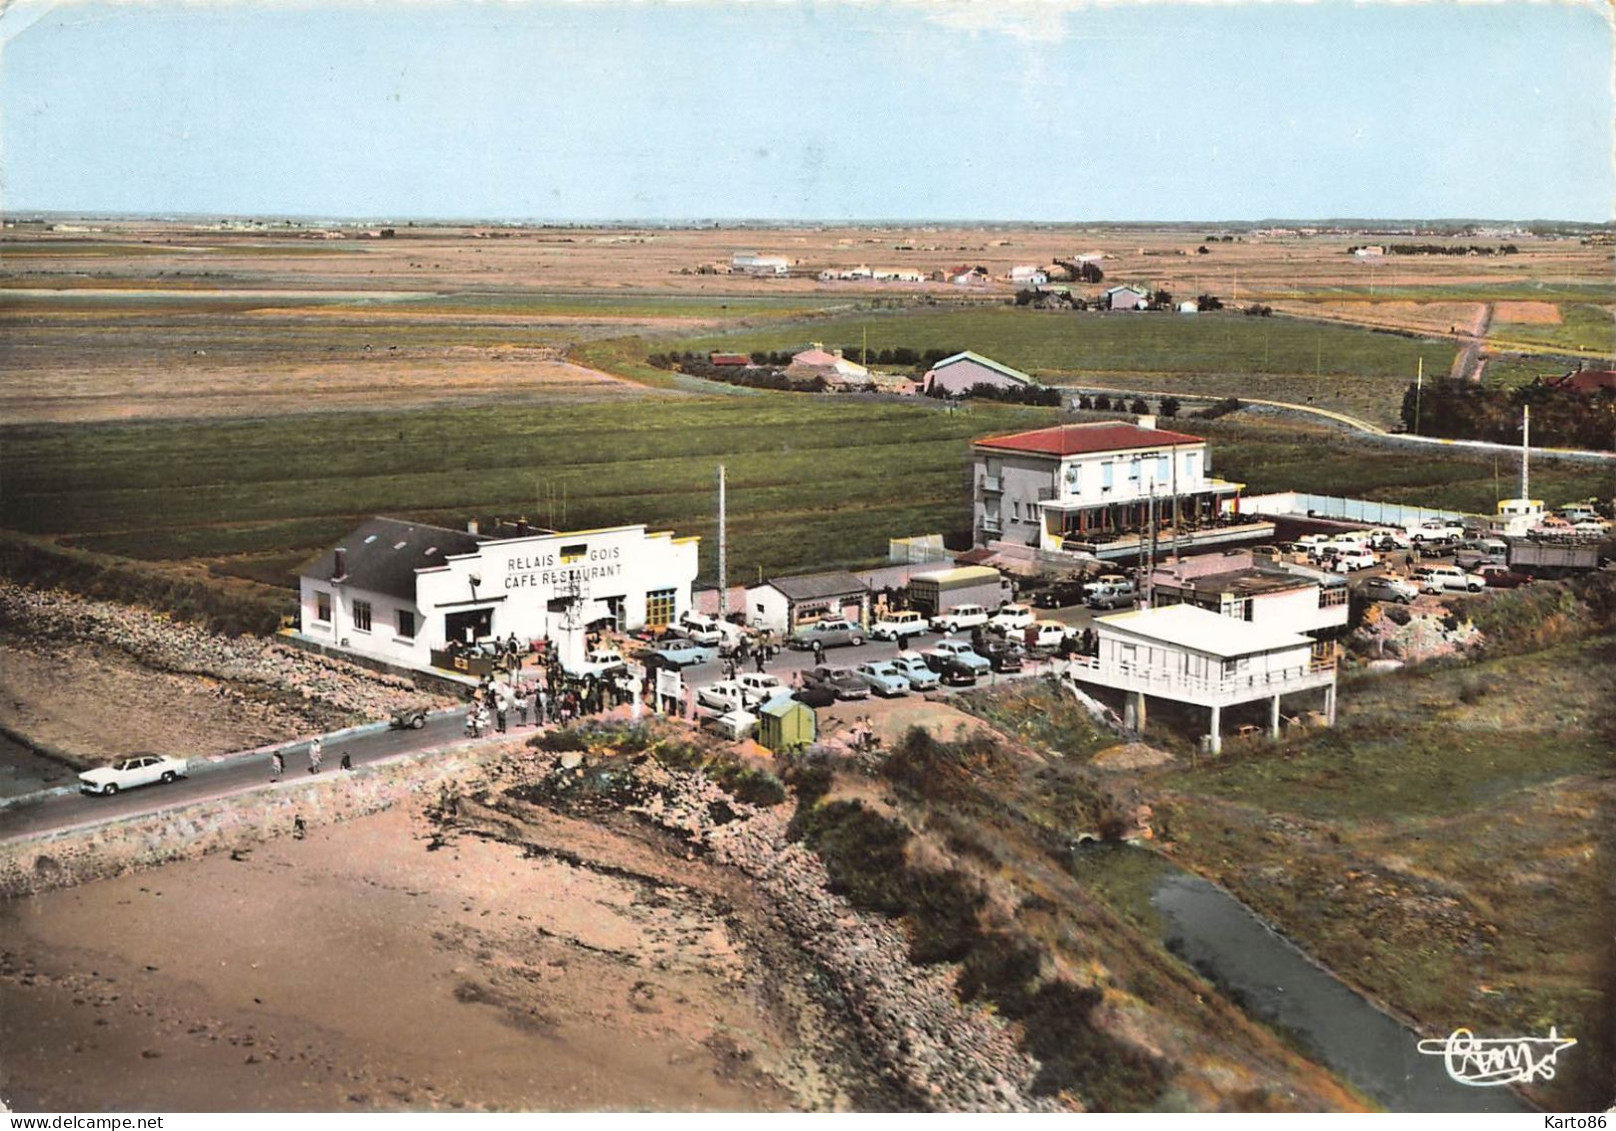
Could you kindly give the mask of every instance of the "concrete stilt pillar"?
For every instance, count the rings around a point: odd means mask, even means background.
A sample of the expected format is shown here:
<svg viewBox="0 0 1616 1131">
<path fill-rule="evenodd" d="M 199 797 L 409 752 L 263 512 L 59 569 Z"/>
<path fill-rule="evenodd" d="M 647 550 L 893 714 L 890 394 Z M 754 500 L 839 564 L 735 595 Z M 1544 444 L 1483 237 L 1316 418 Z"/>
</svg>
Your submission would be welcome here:
<svg viewBox="0 0 1616 1131">
<path fill-rule="evenodd" d="M 1147 723 L 1146 696 L 1144 692 L 1140 691 L 1133 694 L 1133 711 L 1135 719 L 1134 728 L 1139 731 L 1143 731 Z"/>
<path fill-rule="evenodd" d="M 1280 736 L 1280 721 L 1281 717 L 1280 704 L 1280 696 L 1276 694 L 1272 697 L 1270 715 L 1269 737 L 1277 741 Z"/>
<path fill-rule="evenodd" d="M 1327 725 L 1334 726 L 1336 721 L 1336 688 L 1333 684 L 1326 687 L 1326 719 Z"/>
<path fill-rule="evenodd" d="M 1221 751 L 1221 735 L 1220 731 L 1221 717 L 1221 707 L 1215 705 L 1210 708 L 1211 713 L 1210 726 L 1210 742 L 1209 749 L 1211 754 L 1218 755 Z"/>
<path fill-rule="evenodd" d="M 1137 730 L 1135 710 L 1135 699 L 1132 693 L 1125 694 L 1123 724 L 1127 728 L 1131 730 Z"/>
</svg>

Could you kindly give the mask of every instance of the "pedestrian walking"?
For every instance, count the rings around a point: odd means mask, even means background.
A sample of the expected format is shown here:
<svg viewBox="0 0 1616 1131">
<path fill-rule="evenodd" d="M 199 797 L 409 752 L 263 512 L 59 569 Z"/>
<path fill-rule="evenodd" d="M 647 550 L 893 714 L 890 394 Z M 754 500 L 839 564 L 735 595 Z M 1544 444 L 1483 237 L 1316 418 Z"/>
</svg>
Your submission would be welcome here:
<svg viewBox="0 0 1616 1131">
<path fill-rule="evenodd" d="M 350 754 L 344 753 L 341 758 L 340 763 L 340 769 L 344 771 L 352 771 L 353 767 Z"/>
<path fill-rule="evenodd" d="M 505 696 L 499 696 L 496 701 L 496 714 L 497 728 L 500 733 L 507 733 L 508 704 Z"/>
<path fill-rule="evenodd" d="M 280 780 L 284 773 L 284 767 L 285 763 L 283 753 L 277 750 L 271 754 L 271 766 L 272 772 L 271 781 L 276 781 Z"/>
<path fill-rule="evenodd" d="M 815 639 L 811 643 L 814 662 L 816 666 L 822 664 L 824 650 L 822 641 Z"/>
<path fill-rule="evenodd" d="M 486 703 L 478 706 L 476 724 L 475 737 L 481 738 L 484 731 L 488 728 L 490 721 L 490 713 Z"/>
<path fill-rule="evenodd" d="M 294 815 L 293 828 L 293 835 L 294 839 L 301 840 L 305 838 L 306 834 L 306 824 L 302 815 Z"/>
<path fill-rule="evenodd" d="M 759 674 L 765 672 L 765 657 L 764 650 L 760 647 L 756 652 L 754 657 L 756 670 Z"/>
<path fill-rule="evenodd" d="M 513 704 L 517 714 L 517 721 L 519 726 L 526 727 L 529 705 L 526 688 L 519 688 Z"/>
<path fill-rule="evenodd" d="M 469 708 L 465 720 L 464 727 L 465 733 L 469 736 L 476 737 L 477 707 L 474 702 Z"/>
<path fill-rule="evenodd" d="M 323 741 L 317 736 L 311 743 L 309 749 L 309 756 L 310 764 L 308 772 L 312 774 L 319 772 L 323 758 Z"/>
<path fill-rule="evenodd" d="M 541 685 L 535 694 L 535 723 L 542 726 L 549 720 L 549 697 L 546 688 Z"/>
</svg>

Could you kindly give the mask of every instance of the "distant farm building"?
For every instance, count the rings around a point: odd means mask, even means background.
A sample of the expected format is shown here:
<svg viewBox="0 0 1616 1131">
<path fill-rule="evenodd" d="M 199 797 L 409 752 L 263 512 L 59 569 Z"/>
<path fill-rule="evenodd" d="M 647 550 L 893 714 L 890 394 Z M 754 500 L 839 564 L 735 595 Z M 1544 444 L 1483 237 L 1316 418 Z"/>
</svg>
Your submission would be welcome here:
<svg viewBox="0 0 1616 1131">
<path fill-rule="evenodd" d="M 711 352 L 709 356 L 709 363 L 715 366 L 732 367 L 742 367 L 752 364 L 749 355 L 737 353 Z"/>
<path fill-rule="evenodd" d="M 731 261 L 731 270 L 735 273 L 759 276 L 784 276 L 789 273 L 790 263 L 785 257 L 762 255 L 756 252 L 738 252 L 733 255 Z"/>
<path fill-rule="evenodd" d="M 1597 369 L 1581 369 L 1564 375 L 1545 379 L 1544 384 L 1549 387 L 1589 395 L 1608 390 L 1616 390 L 1616 371 Z"/>
<path fill-rule="evenodd" d="M 963 395 L 976 385 L 987 385 L 1000 388 L 1021 387 L 1039 384 L 1031 376 L 971 351 L 964 351 L 938 361 L 922 378 L 922 390 L 928 394 L 936 390 L 951 396 Z"/>
<path fill-rule="evenodd" d="M 813 347 L 794 355 L 785 372 L 787 377 L 799 380 L 820 379 L 830 388 L 845 390 L 870 387 L 872 383 L 869 370 L 865 367 L 845 358 L 840 349 L 827 352 L 820 343 L 814 343 Z"/>
<path fill-rule="evenodd" d="M 986 269 L 979 266 L 962 265 L 947 269 L 943 274 L 944 281 L 960 286 L 977 286 L 986 285 L 989 281 L 989 275 Z"/>
<path fill-rule="evenodd" d="M 1145 291 L 1134 286 L 1120 285 L 1106 289 L 1102 294 L 1110 310 L 1139 310 L 1148 306 L 1150 295 Z"/>
<path fill-rule="evenodd" d="M 1047 272 L 1043 267 L 1027 265 L 1012 267 L 1007 278 L 1014 285 L 1021 287 L 1033 287 L 1045 285 L 1050 280 Z"/>
</svg>

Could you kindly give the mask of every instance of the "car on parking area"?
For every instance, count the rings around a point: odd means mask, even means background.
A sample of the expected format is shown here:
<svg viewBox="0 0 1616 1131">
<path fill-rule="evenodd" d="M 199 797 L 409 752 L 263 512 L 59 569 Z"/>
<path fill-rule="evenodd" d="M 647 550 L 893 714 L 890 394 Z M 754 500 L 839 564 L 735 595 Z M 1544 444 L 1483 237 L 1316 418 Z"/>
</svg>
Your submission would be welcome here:
<svg viewBox="0 0 1616 1131">
<path fill-rule="evenodd" d="M 987 609 L 980 605 L 966 604 L 952 607 L 932 618 L 931 625 L 933 629 L 944 632 L 953 633 L 965 629 L 987 624 L 990 615 Z"/>
<path fill-rule="evenodd" d="M 1578 520 L 1573 525 L 1573 530 L 1578 536 L 1593 537 L 1603 537 L 1611 532 L 1611 522 L 1602 518 L 1594 517 Z"/>
<path fill-rule="evenodd" d="M 1006 634 L 1023 629 L 1034 622 L 1035 618 L 1032 608 L 1021 604 L 1008 604 L 1003 606 L 989 618 L 987 626 L 990 630 Z"/>
<path fill-rule="evenodd" d="M 837 700 L 837 696 L 833 689 L 823 686 L 805 684 L 792 692 L 792 698 L 814 708 L 831 707 Z"/>
<path fill-rule="evenodd" d="M 1033 625 L 1031 631 L 1022 635 L 1023 643 L 1029 647 L 1044 650 L 1058 649 L 1064 642 L 1070 633 L 1069 626 L 1057 621 L 1040 620 Z"/>
<path fill-rule="evenodd" d="M 888 698 L 908 694 L 911 685 L 902 673 L 888 660 L 863 663 L 856 668 L 854 674 L 863 680 L 875 695 Z"/>
<path fill-rule="evenodd" d="M 1409 604 L 1420 594 L 1419 584 L 1399 578 L 1384 576 L 1366 578 L 1360 590 L 1364 597 L 1372 600 Z"/>
<path fill-rule="evenodd" d="M 1422 592 L 1435 593 L 1458 591 L 1480 592 L 1485 586 L 1485 581 L 1481 578 L 1467 573 L 1456 565 L 1435 565 L 1416 571 Z"/>
<path fill-rule="evenodd" d="M 1137 599 L 1137 593 L 1132 583 L 1126 581 L 1119 585 L 1113 585 L 1092 590 L 1087 600 L 1088 608 L 1109 610 L 1133 607 Z"/>
<path fill-rule="evenodd" d="M 1330 566 L 1335 572 L 1346 573 L 1377 566 L 1381 560 L 1374 552 L 1364 548 L 1346 548 L 1335 554 L 1330 560 Z"/>
<path fill-rule="evenodd" d="M 81 793 L 113 796 L 122 790 L 160 782 L 169 783 L 188 774 L 188 764 L 185 759 L 155 754 L 138 754 L 123 758 L 106 766 L 83 772 L 78 775 Z"/>
<path fill-rule="evenodd" d="M 1466 537 L 1466 530 L 1462 525 L 1456 522 L 1440 520 L 1429 520 L 1410 532 L 1411 542 L 1422 546 L 1431 542 L 1456 542 Z"/>
<path fill-rule="evenodd" d="M 1086 582 L 1083 588 L 1085 597 L 1102 588 L 1111 588 L 1132 584 L 1131 579 L 1125 574 L 1113 571 L 1100 574 Z"/>
<path fill-rule="evenodd" d="M 824 648 L 839 646 L 857 646 L 863 643 L 866 635 L 861 626 L 842 618 L 822 620 L 798 631 L 790 638 L 790 646 L 796 649 L 811 649 L 816 641 Z"/>
<path fill-rule="evenodd" d="M 955 658 L 951 658 L 942 662 L 937 676 L 943 685 L 954 687 L 974 686 L 981 672 Z"/>
<path fill-rule="evenodd" d="M 736 680 L 745 694 L 749 705 L 755 705 L 764 702 L 785 690 L 785 686 L 777 676 L 770 673 L 753 672 L 740 674 Z"/>
<path fill-rule="evenodd" d="M 742 710 L 747 706 L 747 699 L 744 688 L 735 680 L 724 680 L 696 690 L 696 703 L 700 706 L 723 712 Z"/>
<path fill-rule="evenodd" d="M 1406 549 L 1411 545 L 1411 539 L 1408 531 L 1398 527 L 1377 527 L 1364 532 L 1365 538 L 1369 548 L 1379 551 Z"/>
<path fill-rule="evenodd" d="M 675 637 L 670 637 L 662 643 L 648 650 L 645 655 L 658 666 L 670 668 L 682 668 L 708 662 L 717 657 L 717 647 L 700 645 L 691 640 Z"/>
<path fill-rule="evenodd" d="M 934 671 L 945 674 L 945 665 L 950 662 L 960 665 L 973 672 L 979 674 L 988 672 L 992 668 L 989 660 L 975 652 L 967 642 L 946 639 L 939 642 L 931 649 L 922 654 L 928 666 Z"/>
<path fill-rule="evenodd" d="M 892 640 L 901 643 L 908 639 L 922 634 L 928 631 L 928 623 L 922 614 L 916 611 L 903 610 L 889 612 L 879 618 L 870 628 L 871 639 Z"/>
<path fill-rule="evenodd" d="M 1024 651 L 1020 645 L 1008 640 L 991 640 L 986 644 L 984 652 L 992 670 L 998 672 L 1012 672 L 1022 670 Z"/>
<path fill-rule="evenodd" d="M 889 662 L 893 669 L 903 676 L 914 690 L 921 691 L 936 688 L 939 682 L 937 674 L 929 667 L 926 661 L 921 655 L 911 652 L 904 652 Z"/>
<path fill-rule="evenodd" d="M 1481 577 L 1488 588 L 1516 588 L 1530 583 L 1534 580 L 1530 575 L 1510 570 L 1507 566 L 1494 563 L 1484 563 L 1475 568 L 1472 576 Z"/>
<path fill-rule="evenodd" d="M 1083 582 L 1076 580 L 1064 579 L 1055 582 L 1046 588 L 1040 590 L 1034 595 L 1032 604 L 1040 608 L 1061 608 L 1082 603 L 1083 597 Z"/>
<path fill-rule="evenodd" d="M 820 665 L 804 672 L 802 678 L 804 686 L 821 688 L 832 691 L 838 699 L 847 700 L 868 698 L 869 688 L 865 681 L 848 668 Z"/>
</svg>

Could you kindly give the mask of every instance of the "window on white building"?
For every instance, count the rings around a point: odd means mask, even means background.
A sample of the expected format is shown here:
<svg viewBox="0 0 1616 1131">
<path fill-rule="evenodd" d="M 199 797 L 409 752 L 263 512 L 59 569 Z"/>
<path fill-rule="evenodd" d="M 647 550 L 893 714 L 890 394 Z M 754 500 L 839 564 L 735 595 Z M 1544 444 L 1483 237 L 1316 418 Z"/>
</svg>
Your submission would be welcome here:
<svg viewBox="0 0 1616 1131">
<path fill-rule="evenodd" d="M 1131 482 L 1136 482 L 1140 479 L 1141 471 L 1142 461 L 1138 459 L 1132 459 L 1129 465 L 1129 478 Z"/>
<path fill-rule="evenodd" d="M 1021 518 L 1021 503 L 1018 501 L 1012 501 L 1012 516 L 1013 520 L 1019 522 Z"/>
<path fill-rule="evenodd" d="M 372 606 L 370 602 L 361 600 L 355 600 L 352 605 L 352 626 L 355 631 L 364 632 L 370 632 L 372 627 Z"/>
<path fill-rule="evenodd" d="M 322 623 L 331 623 L 331 594 L 327 591 L 315 591 L 315 619 Z"/>
<path fill-rule="evenodd" d="M 1170 482 L 1172 473 L 1170 463 L 1170 457 L 1166 455 L 1162 455 L 1157 458 L 1156 478 L 1157 482 L 1165 484 Z"/>
<path fill-rule="evenodd" d="M 1199 466 L 1201 453 L 1197 452 L 1191 452 L 1186 455 L 1185 465 L 1187 478 L 1193 481 L 1199 478 Z"/>
<path fill-rule="evenodd" d="M 1115 464 L 1109 461 L 1101 464 L 1101 482 L 1102 490 L 1111 490 L 1114 484 Z"/>
<path fill-rule="evenodd" d="M 646 596 L 646 625 L 653 627 L 662 627 L 672 622 L 675 614 L 675 589 L 664 589 L 648 592 Z"/>
<path fill-rule="evenodd" d="M 413 610 L 399 609 L 397 613 L 397 635 L 402 638 L 413 638 L 415 634 L 415 614 Z"/>
</svg>

